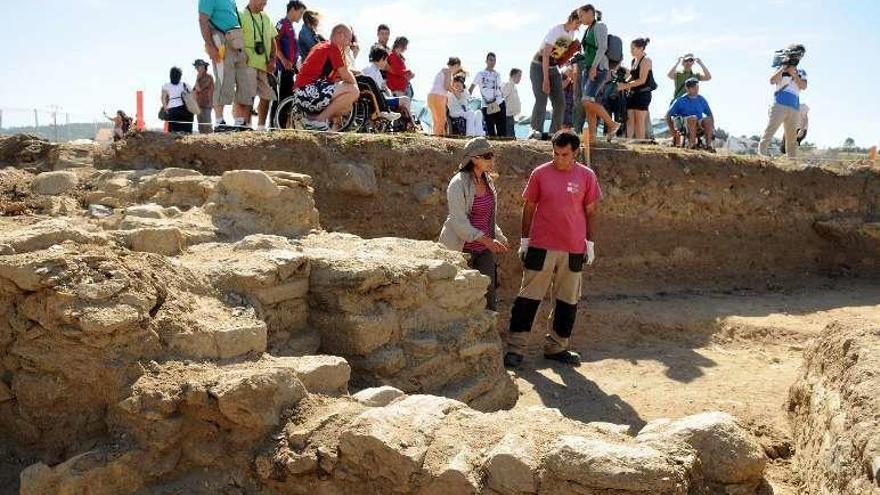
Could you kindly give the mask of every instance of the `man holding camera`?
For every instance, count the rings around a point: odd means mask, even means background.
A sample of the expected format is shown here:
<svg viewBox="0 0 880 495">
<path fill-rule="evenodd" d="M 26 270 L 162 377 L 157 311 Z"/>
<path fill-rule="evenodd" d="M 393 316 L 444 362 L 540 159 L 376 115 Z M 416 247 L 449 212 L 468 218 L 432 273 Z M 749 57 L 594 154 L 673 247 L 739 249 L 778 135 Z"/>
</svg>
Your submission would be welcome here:
<svg viewBox="0 0 880 495">
<path fill-rule="evenodd" d="M 784 137 L 786 154 L 792 158 L 796 157 L 798 148 L 797 135 L 798 126 L 800 119 L 800 104 L 799 93 L 807 88 L 807 73 L 802 69 L 798 68 L 799 63 L 805 52 L 803 45 L 790 45 L 781 55 L 778 68 L 770 79 L 770 83 L 776 86 L 776 90 L 774 94 L 774 103 L 770 109 L 768 125 L 759 144 L 759 155 L 767 156 L 773 136 L 780 126 L 784 126 Z"/>
<path fill-rule="evenodd" d="M 278 35 L 275 25 L 264 11 L 268 0 L 250 0 L 246 8 L 239 13 L 245 52 L 247 60 L 247 70 L 244 79 L 238 83 L 243 87 L 243 92 L 250 100 L 250 107 L 244 122 L 240 122 L 238 117 L 235 125 L 250 125 L 250 110 L 253 106 L 253 101 L 256 96 L 260 97 L 258 112 L 258 129 L 265 128 L 270 102 L 276 100 L 274 77 L 272 83 L 269 82 L 269 74 L 275 72 L 276 50 L 275 39 Z"/>
</svg>

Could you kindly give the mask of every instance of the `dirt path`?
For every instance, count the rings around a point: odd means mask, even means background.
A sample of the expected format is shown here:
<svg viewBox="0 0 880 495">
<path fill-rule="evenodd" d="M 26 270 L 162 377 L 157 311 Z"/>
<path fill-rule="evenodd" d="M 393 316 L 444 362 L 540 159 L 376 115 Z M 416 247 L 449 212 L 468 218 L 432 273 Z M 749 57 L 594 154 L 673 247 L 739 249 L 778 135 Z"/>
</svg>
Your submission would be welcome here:
<svg viewBox="0 0 880 495">
<path fill-rule="evenodd" d="M 710 410 L 726 411 L 746 421 L 766 447 L 788 458 L 789 430 L 784 404 L 802 361 L 803 345 L 835 318 L 858 316 L 880 321 L 880 288 L 876 284 L 842 283 L 819 285 L 807 292 L 766 294 L 742 293 L 671 295 L 637 298 L 610 298 L 582 305 L 573 347 L 584 355 L 584 365 L 575 369 L 551 365 L 540 357 L 540 341 L 533 338 L 532 356 L 516 377 L 521 395 L 517 407 L 540 405 L 557 408 L 566 416 L 583 421 L 601 421 L 629 425 L 636 432 L 647 422 L 661 417 L 678 417 Z M 775 460 L 767 476 L 775 494 L 796 494 L 796 479 L 786 459 Z M 502 328 L 506 328 L 507 315 L 502 312 Z"/>
</svg>

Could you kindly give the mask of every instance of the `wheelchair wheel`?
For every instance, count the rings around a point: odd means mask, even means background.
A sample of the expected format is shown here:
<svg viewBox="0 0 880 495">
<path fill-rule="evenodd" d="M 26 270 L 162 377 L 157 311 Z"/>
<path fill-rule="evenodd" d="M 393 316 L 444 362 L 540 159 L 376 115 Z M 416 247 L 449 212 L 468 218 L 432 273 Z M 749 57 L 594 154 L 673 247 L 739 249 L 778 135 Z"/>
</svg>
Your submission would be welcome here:
<svg viewBox="0 0 880 495">
<path fill-rule="evenodd" d="M 291 96 L 280 102 L 277 108 L 273 124 L 276 129 L 303 129 L 302 119 L 304 114 L 295 106 L 294 96 Z"/>
<path fill-rule="evenodd" d="M 350 112 L 342 116 L 342 124 L 338 132 L 362 132 L 366 125 L 369 119 L 368 111 L 369 105 L 361 99 L 359 99 L 354 104 Z"/>
</svg>

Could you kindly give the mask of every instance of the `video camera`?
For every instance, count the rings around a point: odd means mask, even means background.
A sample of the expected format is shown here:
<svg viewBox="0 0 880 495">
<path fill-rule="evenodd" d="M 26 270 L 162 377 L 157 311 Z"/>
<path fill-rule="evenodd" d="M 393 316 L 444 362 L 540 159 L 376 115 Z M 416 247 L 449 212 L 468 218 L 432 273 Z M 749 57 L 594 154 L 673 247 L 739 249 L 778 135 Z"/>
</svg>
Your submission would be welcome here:
<svg viewBox="0 0 880 495">
<path fill-rule="evenodd" d="M 626 82 L 627 76 L 627 70 L 623 67 L 618 67 L 614 73 L 611 82 L 616 85 L 622 83 Z"/>
<path fill-rule="evenodd" d="M 805 53 L 805 48 L 801 45 L 793 45 L 789 47 L 775 52 L 772 65 L 773 68 L 777 68 L 785 66 L 797 67 L 801 59 Z"/>
</svg>

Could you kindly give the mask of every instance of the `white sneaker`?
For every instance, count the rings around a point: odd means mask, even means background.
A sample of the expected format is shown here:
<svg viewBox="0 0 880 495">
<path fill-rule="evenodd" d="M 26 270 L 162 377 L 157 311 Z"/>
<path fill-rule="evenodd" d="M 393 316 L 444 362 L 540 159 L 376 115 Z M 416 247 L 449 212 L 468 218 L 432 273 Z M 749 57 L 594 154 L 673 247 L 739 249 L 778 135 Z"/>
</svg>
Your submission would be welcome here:
<svg viewBox="0 0 880 495">
<path fill-rule="evenodd" d="M 303 118 L 303 123 L 304 127 L 308 130 L 323 131 L 329 131 L 330 127 L 327 121 L 313 120 L 309 118 Z"/>
<path fill-rule="evenodd" d="M 541 140 L 542 138 L 542 133 L 536 130 L 533 130 L 528 134 L 527 139 Z"/>
<path fill-rule="evenodd" d="M 401 118 L 402 114 L 395 112 L 380 112 L 380 117 L 390 122 L 393 122 Z"/>
</svg>

